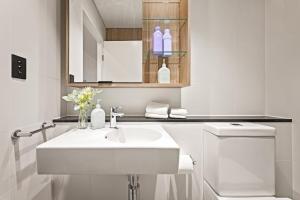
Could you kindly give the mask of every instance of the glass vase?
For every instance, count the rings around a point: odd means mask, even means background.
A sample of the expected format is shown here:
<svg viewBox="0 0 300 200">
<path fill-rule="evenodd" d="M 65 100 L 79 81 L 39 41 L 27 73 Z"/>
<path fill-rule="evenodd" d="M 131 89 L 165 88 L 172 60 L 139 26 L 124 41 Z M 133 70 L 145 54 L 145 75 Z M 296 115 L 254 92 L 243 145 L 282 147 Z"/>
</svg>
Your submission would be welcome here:
<svg viewBox="0 0 300 200">
<path fill-rule="evenodd" d="M 80 109 L 79 111 L 78 126 L 79 129 L 86 129 L 88 126 L 88 113 L 86 109 Z"/>
</svg>

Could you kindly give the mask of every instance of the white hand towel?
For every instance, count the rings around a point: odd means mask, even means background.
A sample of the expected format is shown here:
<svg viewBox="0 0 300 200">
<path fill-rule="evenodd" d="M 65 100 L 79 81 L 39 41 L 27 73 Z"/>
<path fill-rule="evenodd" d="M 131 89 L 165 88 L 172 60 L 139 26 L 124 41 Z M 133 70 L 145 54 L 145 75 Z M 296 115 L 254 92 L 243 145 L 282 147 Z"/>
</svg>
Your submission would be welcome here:
<svg viewBox="0 0 300 200">
<path fill-rule="evenodd" d="M 146 108 L 146 113 L 158 114 L 163 115 L 167 115 L 168 113 L 169 108 L 169 104 L 165 104 L 154 102 L 152 102 L 148 104 Z"/>
<path fill-rule="evenodd" d="M 172 108 L 170 112 L 170 114 L 175 115 L 187 115 L 188 113 L 187 109 L 181 108 Z"/>
<path fill-rule="evenodd" d="M 177 115 L 171 114 L 169 115 L 170 117 L 171 118 L 184 119 L 188 117 L 184 115 Z"/>
<path fill-rule="evenodd" d="M 165 119 L 169 118 L 168 117 L 168 114 L 163 115 L 150 113 L 146 113 L 145 116 L 145 117 L 150 118 Z"/>
</svg>

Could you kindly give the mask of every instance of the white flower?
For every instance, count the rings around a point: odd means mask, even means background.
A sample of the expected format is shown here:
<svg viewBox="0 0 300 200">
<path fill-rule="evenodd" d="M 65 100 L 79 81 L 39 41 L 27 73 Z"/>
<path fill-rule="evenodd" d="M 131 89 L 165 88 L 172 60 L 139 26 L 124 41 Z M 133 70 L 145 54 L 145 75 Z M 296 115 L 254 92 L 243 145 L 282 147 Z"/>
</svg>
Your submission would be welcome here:
<svg viewBox="0 0 300 200">
<path fill-rule="evenodd" d="M 102 90 L 96 89 L 89 87 L 85 87 L 87 88 L 79 89 L 74 89 L 71 93 L 66 96 L 64 96 L 61 98 L 68 102 L 72 102 L 76 105 L 74 105 L 74 110 L 83 110 L 83 109 L 87 110 L 91 105 L 92 100 L 93 100 L 96 95 L 102 92 Z"/>
</svg>

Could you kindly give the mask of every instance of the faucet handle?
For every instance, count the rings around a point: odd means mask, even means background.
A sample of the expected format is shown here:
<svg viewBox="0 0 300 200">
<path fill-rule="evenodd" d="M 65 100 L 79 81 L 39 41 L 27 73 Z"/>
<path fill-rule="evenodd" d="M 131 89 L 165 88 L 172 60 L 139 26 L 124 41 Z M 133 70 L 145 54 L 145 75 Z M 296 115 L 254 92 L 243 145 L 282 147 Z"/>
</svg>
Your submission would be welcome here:
<svg viewBox="0 0 300 200">
<path fill-rule="evenodd" d="M 116 113 L 118 113 L 120 110 L 121 109 L 123 108 L 120 106 L 114 106 L 112 107 L 111 108 L 111 112 Z"/>
</svg>

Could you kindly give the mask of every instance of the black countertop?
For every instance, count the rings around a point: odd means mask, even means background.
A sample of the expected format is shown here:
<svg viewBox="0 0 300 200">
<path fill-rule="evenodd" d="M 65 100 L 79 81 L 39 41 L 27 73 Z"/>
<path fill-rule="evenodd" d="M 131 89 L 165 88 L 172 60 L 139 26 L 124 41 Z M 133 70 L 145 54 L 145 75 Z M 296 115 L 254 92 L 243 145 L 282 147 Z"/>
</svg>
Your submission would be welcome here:
<svg viewBox="0 0 300 200">
<path fill-rule="evenodd" d="M 147 118 L 143 116 L 123 116 L 125 117 L 118 118 L 118 122 L 292 122 L 292 119 L 267 116 L 190 116 L 185 119 L 174 119 L 170 118 L 166 119 L 159 119 Z M 78 121 L 78 117 L 76 116 L 67 116 L 56 119 L 53 120 L 54 123 L 73 123 Z M 109 122 L 109 118 L 107 115 L 106 120 L 106 122 Z"/>
</svg>

